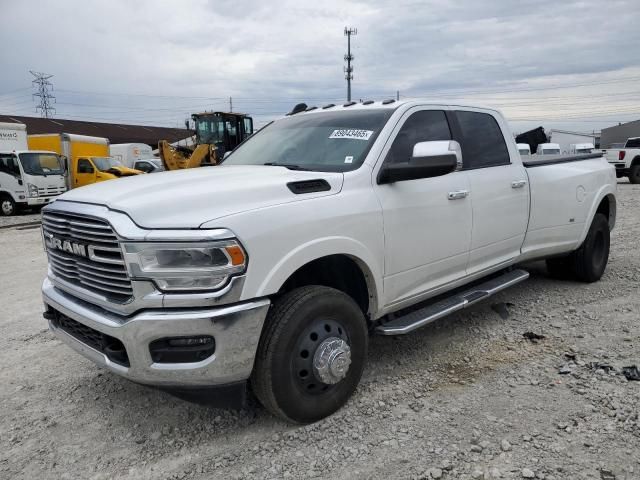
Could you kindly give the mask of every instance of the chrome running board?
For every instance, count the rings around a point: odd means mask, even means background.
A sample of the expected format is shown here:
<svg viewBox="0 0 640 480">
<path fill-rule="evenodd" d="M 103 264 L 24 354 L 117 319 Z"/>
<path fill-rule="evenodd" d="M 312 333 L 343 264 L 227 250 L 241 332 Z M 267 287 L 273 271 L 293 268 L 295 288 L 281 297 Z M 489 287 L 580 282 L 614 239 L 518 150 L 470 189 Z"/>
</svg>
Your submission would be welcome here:
<svg viewBox="0 0 640 480">
<path fill-rule="evenodd" d="M 526 280 L 529 276 L 529 272 L 519 269 L 514 269 L 499 276 L 461 292 L 392 320 L 376 327 L 375 332 L 382 335 L 401 335 L 409 333 L 436 320 L 474 304 L 491 296 L 509 287 Z"/>
</svg>

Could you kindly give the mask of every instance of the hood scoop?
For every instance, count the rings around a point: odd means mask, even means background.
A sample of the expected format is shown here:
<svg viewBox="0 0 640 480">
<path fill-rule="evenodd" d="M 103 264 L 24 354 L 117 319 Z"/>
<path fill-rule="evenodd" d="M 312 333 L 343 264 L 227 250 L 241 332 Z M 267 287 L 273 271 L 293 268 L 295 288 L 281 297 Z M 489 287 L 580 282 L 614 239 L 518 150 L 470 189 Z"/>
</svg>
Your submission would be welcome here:
<svg viewBox="0 0 640 480">
<path fill-rule="evenodd" d="M 322 179 L 314 179 L 310 180 L 295 181 L 287 183 L 287 186 L 292 193 L 297 194 L 303 194 L 319 192 L 327 191 L 331 190 L 331 186 L 326 180 Z"/>
</svg>

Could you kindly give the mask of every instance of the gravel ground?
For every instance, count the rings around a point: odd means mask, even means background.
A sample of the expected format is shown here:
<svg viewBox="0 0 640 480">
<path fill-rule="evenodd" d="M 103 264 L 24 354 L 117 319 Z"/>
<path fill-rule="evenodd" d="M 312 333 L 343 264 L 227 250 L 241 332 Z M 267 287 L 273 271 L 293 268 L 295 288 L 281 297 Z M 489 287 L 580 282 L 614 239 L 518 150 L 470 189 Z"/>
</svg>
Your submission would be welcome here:
<svg viewBox="0 0 640 480">
<path fill-rule="evenodd" d="M 15 215 L 11 216 L 0 216 L 0 229 L 16 225 L 22 225 L 22 224 L 35 222 L 41 220 L 41 213 L 34 210 L 24 210 Z"/>
<path fill-rule="evenodd" d="M 640 382 L 627 380 L 621 373 L 622 367 L 640 363 L 640 212 L 640 185 L 619 184 L 618 226 L 614 232 L 609 268 L 601 282 L 589 285 L 548 279 L 542 264 L 529 265 L 533 278 L 490 300 L 405 337 L 372 337 L 370 355 L 360 389 L 346 407 L 330 418 L 308 426 L 293 426 L 276 420 L 258 406 L 241 411 L 220 410 L 181 401 L 165 393 L 136 385 L 99 369 L 54 339 L 41 316 L 39 284 L 46 270 L 38 229 L 0 230 L 0 245 L 3 256 L 0 283 L 1 306 L 0 376 L 0 478 L 44 479 L 111 478 L 175 479 L 190 478 L 347 478 L 472 479 L 507 478 L 570 479 L 640 479 Z M 524 331 L 546 336 L 535 344 L 524 338 Z M 500 303 L 510 311 L 504 320 L 491 307 Z"/>
</svg>

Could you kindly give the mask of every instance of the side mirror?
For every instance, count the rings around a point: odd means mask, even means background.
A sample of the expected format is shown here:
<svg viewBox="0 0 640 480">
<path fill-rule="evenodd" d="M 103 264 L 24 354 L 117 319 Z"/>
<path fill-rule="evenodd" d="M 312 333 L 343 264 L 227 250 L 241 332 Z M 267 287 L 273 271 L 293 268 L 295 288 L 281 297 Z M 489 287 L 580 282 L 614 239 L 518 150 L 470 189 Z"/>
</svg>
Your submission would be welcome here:
<svg viewBox="0 0 640 480">
<path fill-rule="evenodd" d="M 69 169 L 68 166 L 68 160 L 66 156 L 62 155 L 60 155 L 59 158 L 63 173 L 63 176 L 68 176 Z"/>
<path fill-rule="evenodd" d="M 378 184 L 386 184 L 401 181 L 435 177 L 444 175 L 462 169 L 462 160 L 461 147 L 457 141 L 430 141 L 415 144 L 412 157 L 405 163 L 400 163 L 390 164 L 383 167 L 378 176 Z"/>
</svg>

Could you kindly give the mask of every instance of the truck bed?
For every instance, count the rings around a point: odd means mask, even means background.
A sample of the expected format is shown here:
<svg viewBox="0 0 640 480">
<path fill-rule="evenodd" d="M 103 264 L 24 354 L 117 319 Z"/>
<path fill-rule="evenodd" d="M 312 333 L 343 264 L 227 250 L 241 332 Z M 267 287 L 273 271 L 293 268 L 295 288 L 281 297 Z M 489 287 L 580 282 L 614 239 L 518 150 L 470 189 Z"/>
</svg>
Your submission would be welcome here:
<svg viewBox="0 0 640 480">
<path fill-rule="evenodd" d="M 530 191 L 530 219 L 522 251 L 525 258 L 536 251 L 535 256 L 546 256 L 571 251 L 578 247 L 586 230 L 591 208 L 602 190 L 608 184 L 615 184 L 615 171 L 600 153 L 567 156 L 555 156 L 534 161 L 523 162 L 527 169 Z"/>
</svg>

